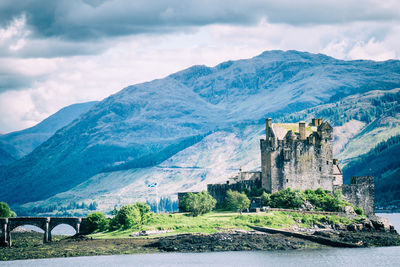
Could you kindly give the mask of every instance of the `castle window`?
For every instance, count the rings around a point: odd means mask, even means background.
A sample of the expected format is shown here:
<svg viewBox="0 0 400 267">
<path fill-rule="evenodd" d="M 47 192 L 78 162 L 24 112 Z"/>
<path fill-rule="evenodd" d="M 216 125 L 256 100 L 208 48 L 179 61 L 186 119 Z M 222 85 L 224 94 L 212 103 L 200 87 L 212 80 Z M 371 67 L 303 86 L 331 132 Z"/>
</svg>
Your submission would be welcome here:
<svg viewBox="0 0 400 267">
<path fill-rule="evenodd" d="M 329 165 L 329 161 L 326 161 L 326 164 Z"/>
<path fill-rule="evenodd" d="M 322 171 L 322 167 L 319 167 L 319 171 Z"/>
<path fill-rule="evenodd" d="M 286 179 L 286 182 L 288 182 L 288 179 Z"/>
</svg>

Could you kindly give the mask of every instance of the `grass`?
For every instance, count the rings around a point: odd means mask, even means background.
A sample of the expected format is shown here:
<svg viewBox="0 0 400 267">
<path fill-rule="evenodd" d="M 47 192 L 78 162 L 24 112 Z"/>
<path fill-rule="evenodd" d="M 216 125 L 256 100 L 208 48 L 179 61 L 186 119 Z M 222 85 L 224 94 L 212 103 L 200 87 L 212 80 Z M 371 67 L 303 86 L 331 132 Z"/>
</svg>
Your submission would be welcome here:
<svg viewBox="0 0 400 267">
<path fill-rule="evenodd" d="M 228 212 L 213 212 L 202 215 L 196 217 L 192 217 L 185 213 L 169 214 L 154 214 L 149 222 L 137 228 L 96 233 L 91 235 L 94 238 L 104 239 L 117 238 L 128 238 L 130 233 L 142 230 L 171 230 L 171 232 L 152 236 L 155 237 L 187 233 L 214 233 L 223 231 L 236 229 L 251 230 L 249 225 L 282 229 L 290 228 L 294 226 L 305 228 L 309 228 L 319 224 L 341 224 L 348 225 L 356 220 L 351 220 L 346 217 L 341 217 L 334 215 L 304 214 L 297 212 L 291 212 L 274 211 L 266 213 L 243 214 Z"/>
</svg>

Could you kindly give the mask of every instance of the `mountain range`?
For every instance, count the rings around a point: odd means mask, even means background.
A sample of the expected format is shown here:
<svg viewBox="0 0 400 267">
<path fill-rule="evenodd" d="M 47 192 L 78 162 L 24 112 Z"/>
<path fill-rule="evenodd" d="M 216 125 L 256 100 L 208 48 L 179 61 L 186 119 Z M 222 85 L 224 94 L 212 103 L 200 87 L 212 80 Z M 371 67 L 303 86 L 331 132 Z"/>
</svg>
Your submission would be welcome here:
<svg viewBox="0 0 400 267">
<path fill-rule="evenodd" d="M 344 61 L 323 55 L 294 51 L 268 51 L 250 59 L 224 62 L 214 67 L 194 66 L 164 78 L 128 87 L 95 104 L 77 118 L 58 130 L 49 138 L 24 157 L 0 168 L 0 178 L 8 189 L 0 191 L 0 199 L 28 210 L 36 206 L 65 205 L 72 201 L 97 201 L 101 210 L 109 210 L 115 206 L 135 201 L 174 195 L 177 191 L 204 190 L 207 183 L 222 182 L 241 168 L 245 170 L 256 170 L 260 164 L 258 142 L 264 131 L 263 121 L 268 116 L 277 121 L 296 121 L 317 116 L 328 120 L 335 126 L 335 153 L 342 161 L 346 176 L 346 166 L 361 155 L 367 153 L 379 143 L 399 133 L 399 115 L 398 104 L 400 81 L 400 61 L 394 60 L 379 62 L 366 60 Z M 153 183 L 158 183 L 155 188 L 148 187 Z"/>
<path fill-rule="evenodd" d="M 31 152 L 37 147 L 53 135 L 56 131 L 70 123 L 91 108 L 98 101 L 92 101 L 90 102 L 74 104 L 63 108 L 36 125 L 32 127 L 19 131 L 8 133 L 9 134 L 0 135 L 0 165 L 7 165 L 14 161 L 23 157 Z"/>
</svg>

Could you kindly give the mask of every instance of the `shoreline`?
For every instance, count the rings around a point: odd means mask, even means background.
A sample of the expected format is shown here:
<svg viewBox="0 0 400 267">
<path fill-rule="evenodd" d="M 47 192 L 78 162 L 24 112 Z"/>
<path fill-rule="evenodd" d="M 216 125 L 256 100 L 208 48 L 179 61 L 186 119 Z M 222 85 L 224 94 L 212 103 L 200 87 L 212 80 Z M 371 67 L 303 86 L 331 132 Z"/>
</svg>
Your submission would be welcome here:
<svg viewBox="0 0 400 267">
<path fill-rule="evenodd" d="M 41 234 L 33 232 L 15 233 L 15 246 L 11 248 L 0 248 L 0 261 L 6 261 L 51 258 L 68 257 L 112 255 L 182 252 L 200 252 L 235 251 L 302 250 L 336 247 L 349 247 L 337 245 L 332 246 L 314 241 L 281 233 L 268 233 L 257 231 L 229 230 L 211 234 L 199 233 L 192 233 L 172 235 L 161 237 L 140 238 L 136 237 L 130 238 L 95 239 L 82 235 L 76 235 L 71 237 L 55 236 L 52 243 L 41 244 Z M 352 244 L 356 247 L 400 246 L 400 236 L 393 232 L 363 232 L 341 231 L 317 231 L 309 236 L 315 239 L 321 238 L 343 243 Z"/>
</svg>

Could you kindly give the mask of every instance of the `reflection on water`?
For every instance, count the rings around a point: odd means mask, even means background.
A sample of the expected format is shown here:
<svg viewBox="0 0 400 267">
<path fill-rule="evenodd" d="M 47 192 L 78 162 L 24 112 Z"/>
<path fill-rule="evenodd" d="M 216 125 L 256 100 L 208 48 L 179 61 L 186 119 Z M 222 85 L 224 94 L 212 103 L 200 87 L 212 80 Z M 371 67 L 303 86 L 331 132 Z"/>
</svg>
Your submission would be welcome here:
<svg viewBox="0 0 400 267">
<path fill-rule="evenodd" d="M 190 253 L 180 253 L 146 254 L 105 256 L 66 258 L 35 260 L 30 260 L 7 262 L 0 262 L 0 266 L 94 266 L 98 267 L 103 266 L 204 266 L 312 266 L 350 266 L 354 267 L 359 266 L 400 266 L 400 247 L 382 247 L 378 248 L 333 248 L 313 250 L 271 251 L 252 251 L 230 252 Z M 398 231 L 400 230 L 400 214 L 378 214 L 381 216 L 387 217 L 395 226 Z"/>
</svg>

